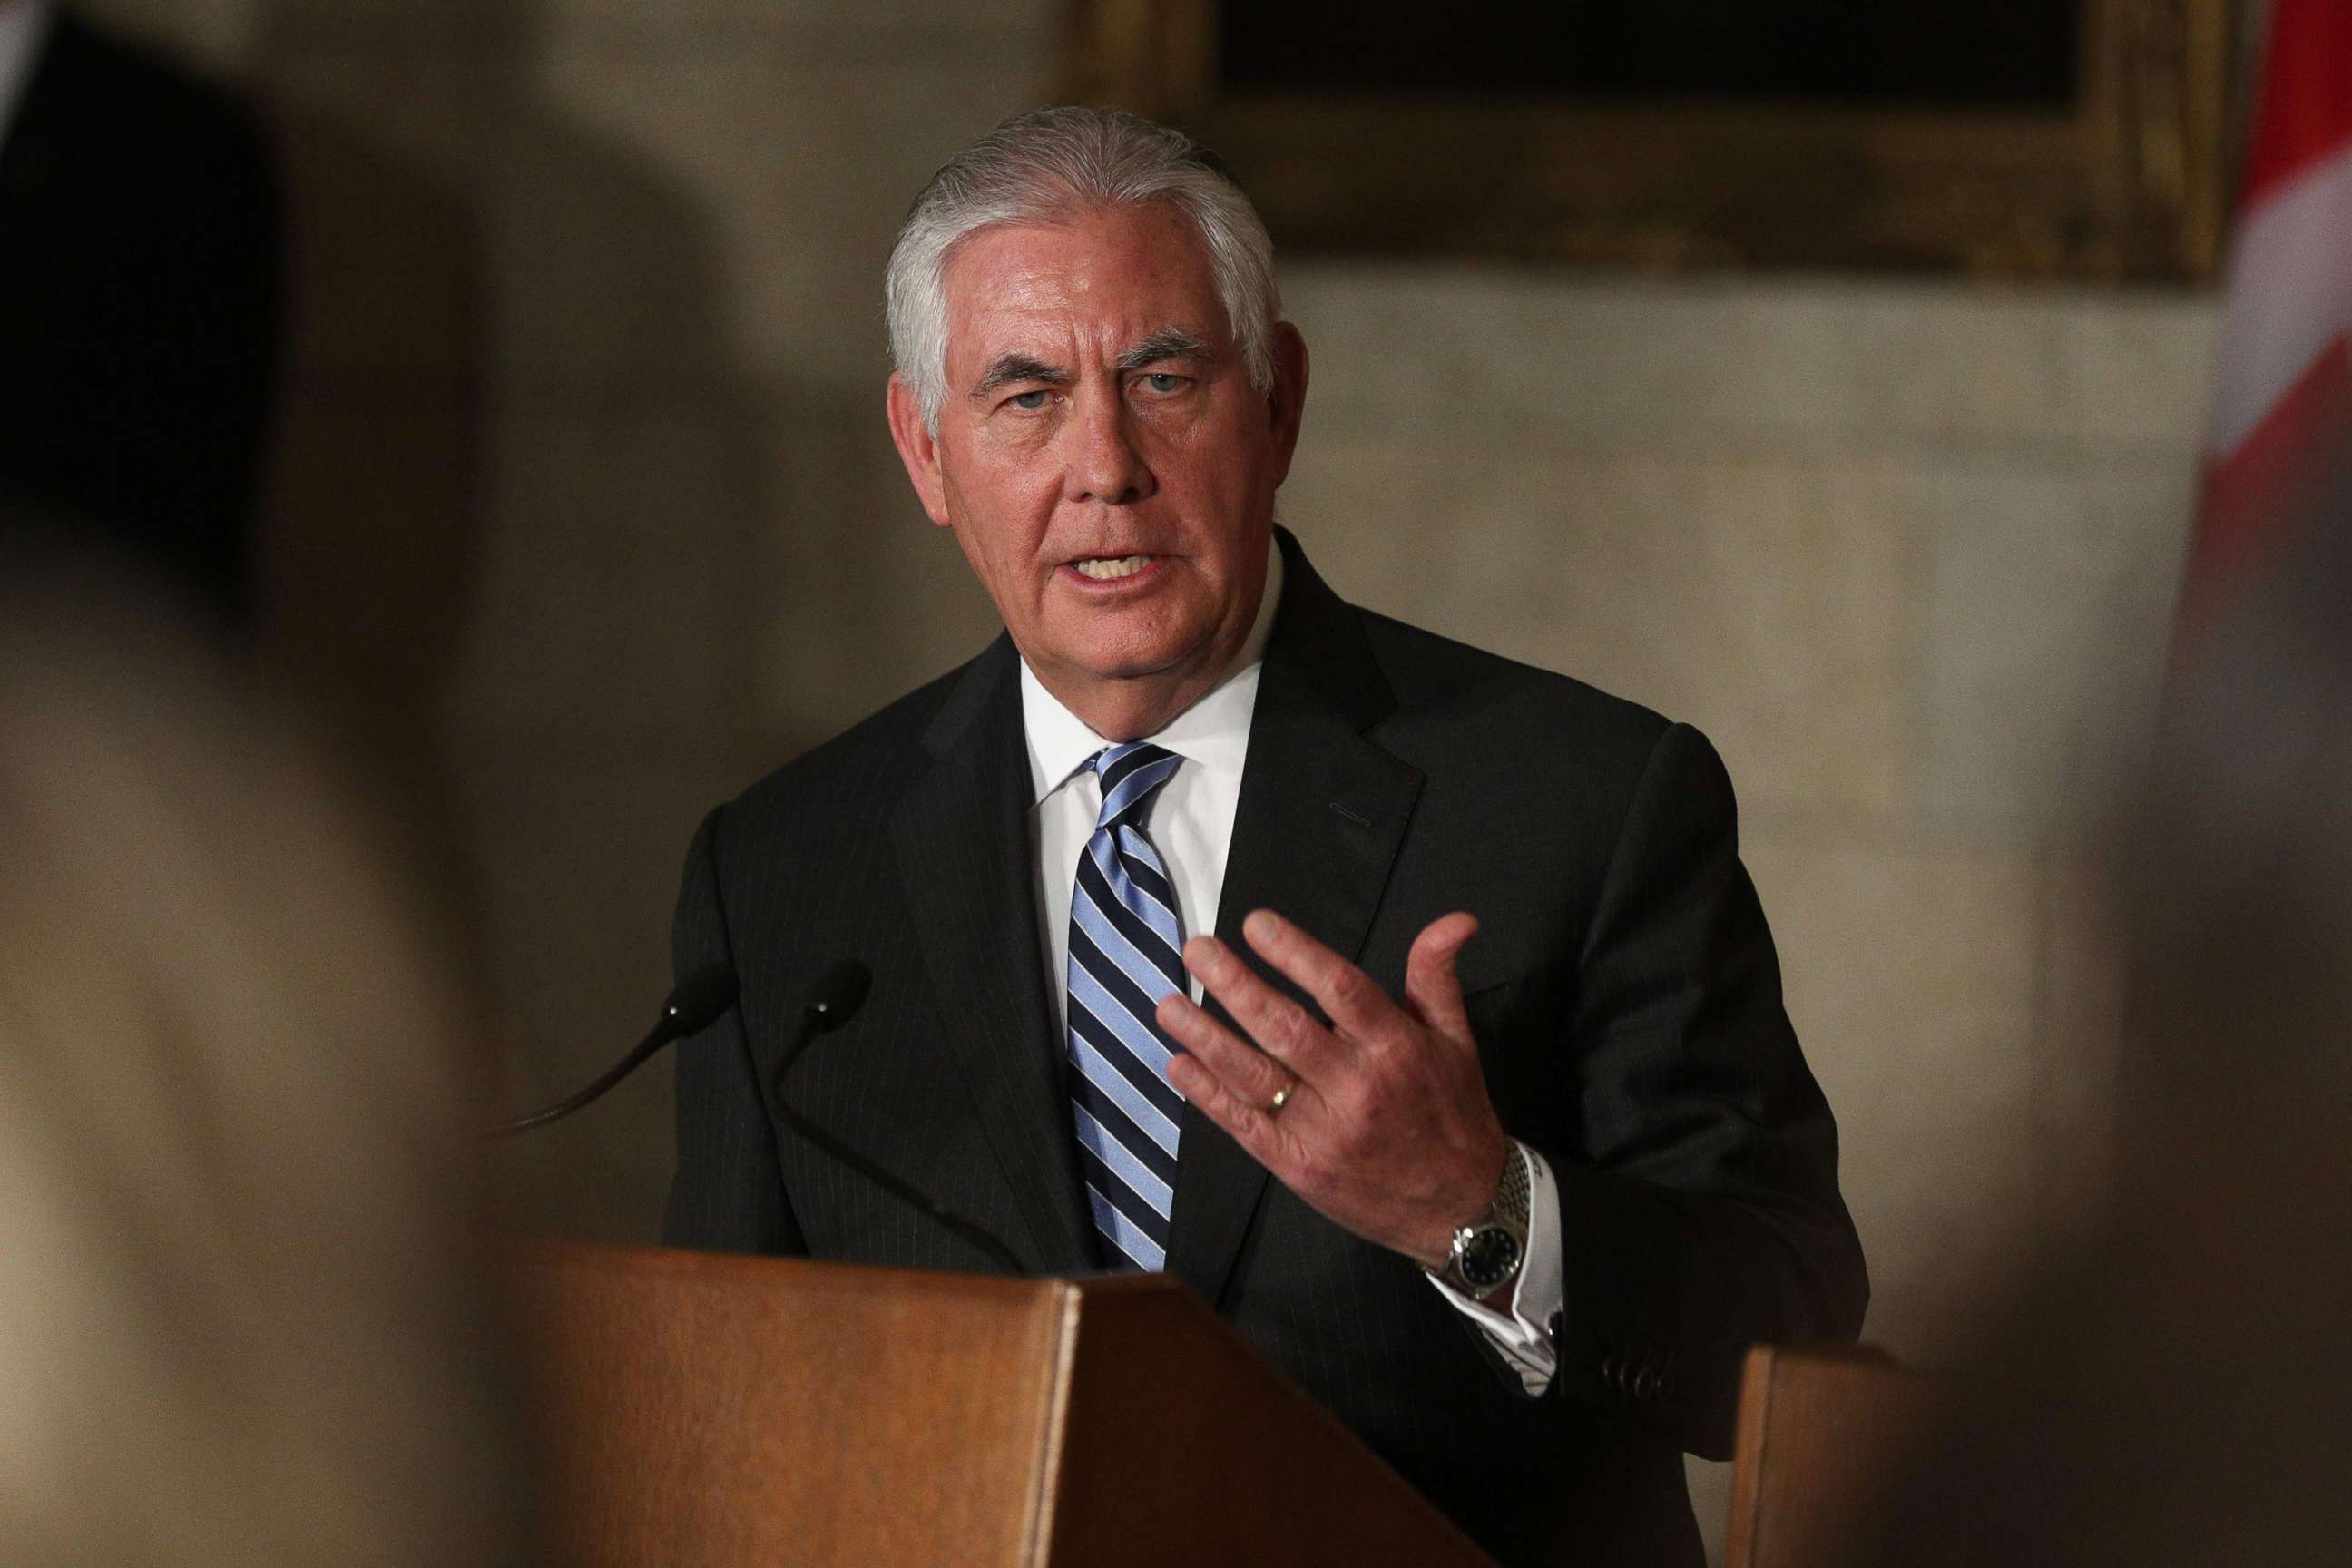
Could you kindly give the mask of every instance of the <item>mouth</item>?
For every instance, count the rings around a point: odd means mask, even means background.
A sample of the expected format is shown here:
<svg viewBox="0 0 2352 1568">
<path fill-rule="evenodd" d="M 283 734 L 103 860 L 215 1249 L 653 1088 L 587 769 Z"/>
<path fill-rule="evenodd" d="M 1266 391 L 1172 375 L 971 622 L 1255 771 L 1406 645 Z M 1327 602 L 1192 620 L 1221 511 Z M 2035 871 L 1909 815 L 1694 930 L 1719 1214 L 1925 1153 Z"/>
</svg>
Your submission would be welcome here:
<svg viewBox="0 0 2352 1568">
<path fill-rule="evenodd" d="M 1092 583 L 1108 584 L 1126 581 L 1147 572 L 1163 558 L 1155 555 L 1139 553 L 1118 556 L 1094 556 L 1080 558 L 1066 563 L 1066 569 Z"/>
</svg>

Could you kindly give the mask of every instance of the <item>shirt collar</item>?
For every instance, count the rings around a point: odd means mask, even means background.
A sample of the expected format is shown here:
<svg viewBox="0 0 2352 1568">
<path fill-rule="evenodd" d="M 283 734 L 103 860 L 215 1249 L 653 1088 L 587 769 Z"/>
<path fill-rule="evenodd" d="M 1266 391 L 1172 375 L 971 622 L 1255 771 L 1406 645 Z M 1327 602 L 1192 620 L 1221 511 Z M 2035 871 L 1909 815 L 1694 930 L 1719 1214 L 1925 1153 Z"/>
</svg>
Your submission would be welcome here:
<svg viewBox="0 0 2352 1568">
<path fill-rule="evenodd" d="M 1143 739 L 1183 757 L 1193 765 L 1236 775 L 1242 771 L 1263 658 L 1282 586 L 1284 565 L 1279 549 L 1269 543 L 1269 560 L 1261 602 L 1247 637 L 1230 670 L 1217 686 L 1160 731 Z M 1023 659 L 1021 665 L 1024 721 L 1034 804 L 1053 794 L 1108 742 L 1052 695 Z"/>
</svg>

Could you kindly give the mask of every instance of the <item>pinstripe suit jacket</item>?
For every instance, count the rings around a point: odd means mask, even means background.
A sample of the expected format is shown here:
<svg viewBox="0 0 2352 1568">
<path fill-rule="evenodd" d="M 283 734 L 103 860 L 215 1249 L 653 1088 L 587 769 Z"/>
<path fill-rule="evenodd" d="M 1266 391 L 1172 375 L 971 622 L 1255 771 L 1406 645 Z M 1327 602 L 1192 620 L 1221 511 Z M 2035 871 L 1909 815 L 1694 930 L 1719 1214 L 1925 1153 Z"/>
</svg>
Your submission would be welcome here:
<svg viewBox="0 0 2352 1568">
<path fill-rule="evenodd" d="M 1169 1267 L 1505 1562 L 1698 1563 L 1679 1453 L 1726 1451 L 1740 1353 L 1754 1340 L 1853 1335 L 1867 1295 L 1859 1247 L 1836 1187 L 1834 1126 L 1783 1014 L 1773 944 L 1737 851 L 1730 782 L 1704 738 L 1640 708 L 1348 605 L 1330 593 L 1286 532 L 1286 578 L 1263 672 L 1219 917 L 1226 941 L 1252 908 L 1278 908 L 1398 993 L 1412 938 L 1440 912 L 1467 907 L 1484 921 L 1460 966 L 1490 1090 L 1506 1129 L 1545 1152 L 1559 1177 L 1566 1274 L 1559 1374 L 1546 1397 L 1528 1400 L 1408 1259 L 1352 1237 L 1306 1207 L 1195 1110 L 1185 1118 Z M 689 849 L 675 934 L 679 973 L 723 957 L 741 976 L 739 1008 L 679 1050 L 677 1169 L 665 1234 L 671 1244 L 955 1269 L 989 1268 L 983 1255 L 784 1132 L 769 1110 L 768 1079 L 814 976 L 840 956 L 863 957 L 875 981 L 861 1014 L 794 1065 L 790 1093 L 803 1111 L 997 1234 L 1040 1273 L 1095 1268 L 1040 954 L 1016 655 L 1005 640 L 766 779 L 706 819 Z"/>
</svg>

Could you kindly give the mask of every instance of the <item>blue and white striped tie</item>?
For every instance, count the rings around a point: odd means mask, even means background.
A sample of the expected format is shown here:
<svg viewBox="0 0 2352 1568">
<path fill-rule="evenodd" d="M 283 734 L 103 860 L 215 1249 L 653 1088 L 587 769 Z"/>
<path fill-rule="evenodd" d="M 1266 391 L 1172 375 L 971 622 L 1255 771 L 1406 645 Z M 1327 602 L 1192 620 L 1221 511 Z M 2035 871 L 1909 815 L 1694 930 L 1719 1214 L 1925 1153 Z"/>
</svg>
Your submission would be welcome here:
<svg viewBox="0 0 2352 1568">
<path fill-rule="evenodd" d="M 1097 826 L 1078 862 L 1070 922 L 1066 1012 L 1073 1075 L 1074 1118 L 1080 1163 L 1097 1230 L 1107 1240 L 1106 1259 L 1114 1266 L 1160 1271 L 1165 1265 L 1183 1100 L 1164 1076 L 1173 1047 L 1152 1019 L 1159 1000 L 1185 985 L 1176 901 L 1164 866 L 1141 830 L 1154 799 L 1184 759 L 1144 742 L 1108 747 L 1090 762 L 1101 780 L 1102 804 Z"/>
</svg>

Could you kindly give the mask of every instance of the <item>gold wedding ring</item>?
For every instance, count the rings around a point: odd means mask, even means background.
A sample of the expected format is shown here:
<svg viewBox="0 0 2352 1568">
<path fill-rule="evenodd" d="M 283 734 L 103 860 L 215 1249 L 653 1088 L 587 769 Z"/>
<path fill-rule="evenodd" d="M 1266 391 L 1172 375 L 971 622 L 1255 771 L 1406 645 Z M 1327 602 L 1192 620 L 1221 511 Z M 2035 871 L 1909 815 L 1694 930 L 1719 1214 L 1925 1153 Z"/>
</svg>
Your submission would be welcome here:
<svg viewBox="0 0 2352 1568">
<path fill-rule="evenodd" d="M 1294 1077 L 1276 1092 L 1264 1108 L 1264 1114 L 1270 1118 L 1279 1113 L 1291 1097 L 1299 1083 Z"/>
</svg>

